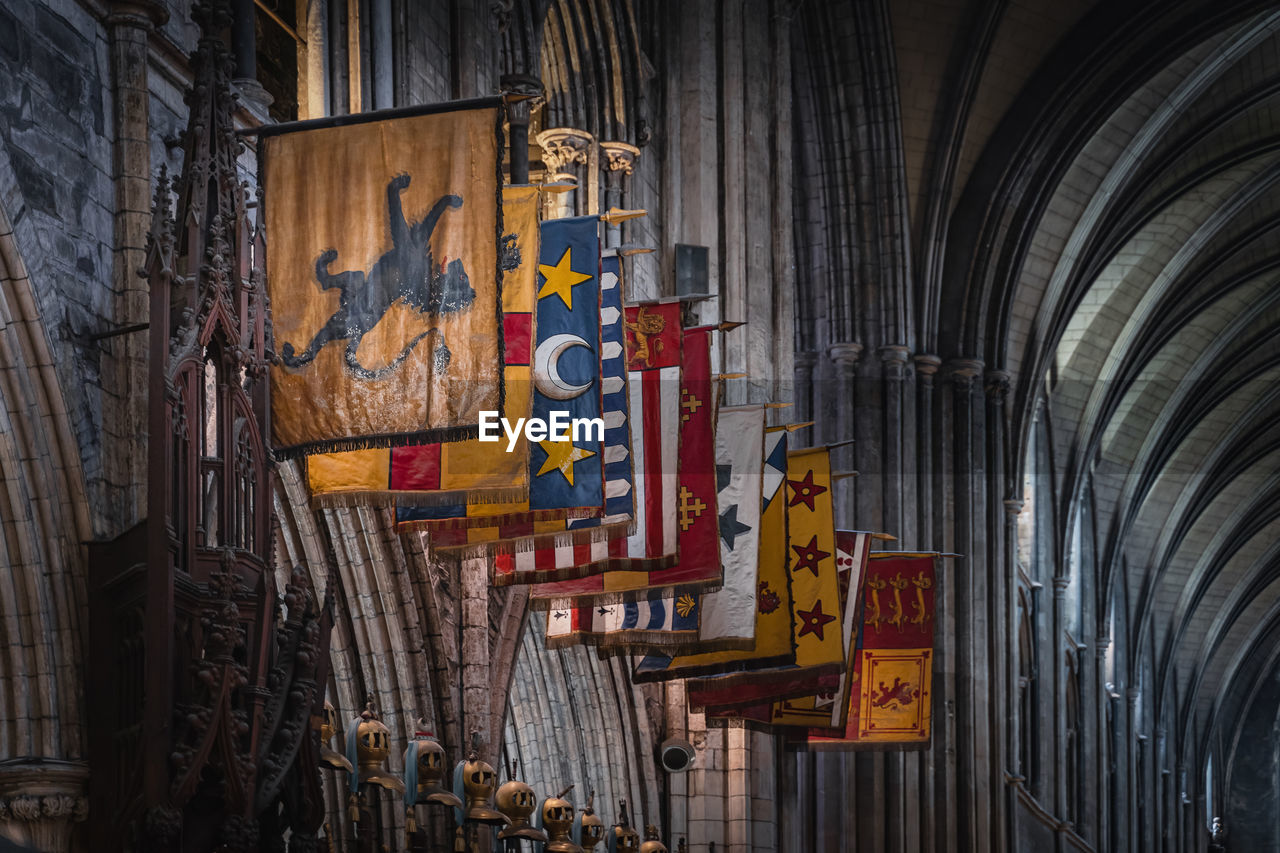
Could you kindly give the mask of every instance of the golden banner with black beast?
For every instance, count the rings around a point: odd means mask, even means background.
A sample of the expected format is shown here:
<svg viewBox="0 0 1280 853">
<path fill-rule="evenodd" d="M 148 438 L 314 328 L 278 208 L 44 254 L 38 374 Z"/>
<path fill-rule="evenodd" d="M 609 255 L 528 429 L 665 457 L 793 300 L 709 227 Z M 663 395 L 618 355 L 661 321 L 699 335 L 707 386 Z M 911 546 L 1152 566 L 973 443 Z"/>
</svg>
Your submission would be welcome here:
<svg viewBox="0 0 1280 853">
<path fill-rule="evenodd" d="M 266 268 L 277 360 L 271 371 L 273 445 L 281 456 L 466 439 L 477 435 L 480 411 L 503 411 L 503 333 L 500 300 L 502 230 L 500 199 L 502 146 L 499 103 L 481 107 L 279 133 L 263 138 L 263 180 L 267 242 Z"/>
</svg>

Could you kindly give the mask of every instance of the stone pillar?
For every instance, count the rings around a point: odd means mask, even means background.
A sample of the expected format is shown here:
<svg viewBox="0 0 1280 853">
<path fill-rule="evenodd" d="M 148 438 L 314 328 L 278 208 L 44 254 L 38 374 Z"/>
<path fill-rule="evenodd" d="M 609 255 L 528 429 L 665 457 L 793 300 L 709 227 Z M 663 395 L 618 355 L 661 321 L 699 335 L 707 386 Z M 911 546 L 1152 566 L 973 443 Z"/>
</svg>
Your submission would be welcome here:
<svg viewBox="0 0 1280 853">
<path fill-rule="evenodd" d="M 256 56 L 255 7 L 254 0 L 232 0 L 232 51 L 235 61 L 233 83 L 247 106 L 262 118 L 266 117 L 266 108 L 271 104 L 273 99 L 259 82 L 256 75 Z"/>
<path fill-rule="evenodd" d="M 326 24 L 329 16 L 328 0 L 304 0 L 304 6 L 299 15 L 299 24 L 307 43 L 298 47 L 299 78 L 298 107 L 298 118 L 302 120 L 323 117 L 328 113 L 328 61 L 329 35 Z"/>
<path fill-rule="evenodd" d="M 371 89 L 373 102 L 372 107 L 375 111 L 395 107 L 395 75 L 391 0 L 370 0 L 371 77 Z"/>
<path fill-rule="evenodd" d="M 469 748 L 471 732 L 478 732 L 486 742 L 492 730 L 490 645 L 489 640 L 489 562 L 482 558 L 460 559 L 461 613 L 461 671 L 462 685 L 461 732 L 463 740 L 460 758 L 464 758 Z M 498 759 L 496 744 L 486 743 L 480 745 L 480 756 L 495 766 Z"/>
<path fill-rule="evenodd" d="M 1139 688 L 1130 687 L 1126 692 L 1126 704 L 1127 714 L 1124 729 L 1124 739 L 1127 756 L 1127 773 L 1117 775 L 1118 779 L 1126 779 L 1127 841 L 1129 850 L 1140 850 L 1141 828 L 1143 819 L 1138 806 L 1138 777 L 1143 771 L 1138 760 L 1138 748 L 1139 734 L 1135 725 L 1137 718 L 1137 704 L 1140 697 Z M 1129 678 L 1135 678 L 1136 674 L 1131 673 Z"/>
<path fill-rule="evenodd" d="M 544 218 L 557 218 L 574 215 L 579 206 L 577 198 L 582 194 L 590 173 L 585 167 L 589 164 L 589 152 L 594 146 L 594 138 L 588 132 L 572 128 L 552 128 L 538 133 L 535 139 L 542 151 L 542 160 L 546 173 L 545 182 L 574 182 L 578 189 L 565 192 L 544 194 Z"/>
<path fill-rule="evenodd" d="M 955 790 L 954 692 L 955 676 L 954 613 L 949 597 L 943 593 L 953 581 L 945 577 L 940 579 L 936 600 L 939 626 L 936 632 L 934 699 L 934 735 L 921 781 L 922 807 L 934 816 L 922 826 L 922 849 L 941 849 L 942 839 L 955 837 L 955 801 L 950 792 Z M 912 358 L 917 376 L 915 417 L 916 429 L 915 469 L 917 474 L 917 529 L 920 546 L 945 551 L 944 517 L 936 508 L 946 491 L 938 479 L 941 463 L 936 442 L 942 433 L 938 423 L 942 410 L 936 403 L 936 377 L 942 362 L 937 355 L 921 354 Z"/>
<path fill-rule="evenodd" d="M 793 367 L 793 380 L 794 384 L 792 396 L 795 407 L 792 414 L 782 417 L 783 421 L 794 418 L 795 422 L 804 422 L 815 420 L 813 415 L 815 398 L 814 391 L 814 373 L 818 360 L 818 353 L 811 351 L 795 352 Z"/>
<path fill-rule="evenodd" d="M 89 769 L 87 765 L 77 762 L 32 759 L 0 763 L 0 842 L 7 838 L 36 850 L 60 853 L 81 847 L 72 839 L 76 824 L 84 822 L 88 814 L 86 790 Z"/>
<path fill-rule="evenodd" d="M 1024 506 L 1024 501 L 1017 499 L 1006 499 L 1003 503 L 1005 512 L 1003 537 L 1006 569 L 1003 573 L 1003 582 L 1008 584 L 1008 602 L 1004 616 L 1005 631 L 1010 643 L 1011 650 L 1016 648 L 1018 633 L 1016 598 L 1018 586 L 1017 551 L 1017 520 Z M 1012 768 L 1019 750 L 1020 736 L 1020 711 L 1018 705 L 1018 675 L 1016 654 L 1010 653 L 1006 655 L 1003 668 L 1006 683 L 1004 711 L 1007 722 L 1005 728 L 1005 755 L 1009 757 L 1008 762 Z"/>
<path fill-rule="evenodd" d="M 605 210 L 626 207 L 626 179 L 632 175 L 636 158 L 640 156 L 640 148 L 622 141 L 604 141 L 599 144 L 604 156 L 601 165 L 605 181 L 604 206 Z M 610 247 L 622 246 L 621 223 L 606 225 L 605 234 L 605 246 Z"/>
<path fill-rule="evenodd" d="M 947 564 L 954 575 L 952 586 L 956 642 L 956 731 L 959 760 L 957 767 L 957 836 L 959 849 L 991 850 L 990 793 L 989 778 L 980 763 L 990 756 L 988 687 L 989 669 L 987 637 L 990 623 L 985 597 L 987 565 L 982 546 L 983 533 L 978 526 L 985 516 L 983 496 L 983 445 L 979 419 L 981 410 L 974 402 L 976 380 L 982 375 L 983 363 L 970 358 L 951 362 L 949 374 L 952 390 L 951 442 L 954 448 L 952 462 L 953 493 L 949 498 L 954 508 L 954 549 L 965 557 Z"/>
<path fill-rule="evenodd" d="M 113 257 L 114 321 L 117 328 L 146 323 L 149 319 L 149 295 L 146 280 L 136 273 L 144 264 L 146 242 L 150 224 L 151 190 L 148 60 L 148 36 L 168 18 L 161 4 L 147 0 L 111 3 L 105 21 L 108 35 L 115 133 L 113 156 L 115 191 L 114 253 Z M 136 390 L 147 387 L 147 335 L 130 332 L 107 341 L 112 369 L 103 369 L 104 384 L 108 384 L 104 417 L 105 446 L 112 448 L 104 456 L 104 478 L 113 492 L 108 499 L 114 508 L 103 514 L 119 521 L 118 533 L 146 515 L 147 450 L 147 398 Z"/>
<path fill-rule="evenodd" d="M 1093 747 L 1097 757 L 1094 765 L 1097 792 L 1097 827 L 1094 846 L 1104 850 L 1109 842 L 1111 832 L 1108 803 L 1113 795 L 1110 789 L 1107 757 L 1113 754 L 1114 742 L 1107 742 L 1108 731 L 1106 723 L 1107 709 L 1112 703 L 1111 694 L 1105 681 L 1106 673 L 1106 657 L 1110 642 L 1109 637 L 1099 636 L 1095 645 L 1095 711 L 1097 738 Z"/>
<path fill-rule="evenodd" d="M 824 436 L 815 426 L 810 432 L 815 442 L 832 439 L 842 441 L 859 438 L 856 422 L 857 401 L 857 367 L 863 348 L 859 342 L 842 342 L 829 345 L 827 352 L 835 371 L 834 388 L 818 390 L 817 398 L 831 400 L 835 408 L 835 417 L 831 420 L 836 432 Z M 854 478 L 845 478 L 833 485 L 837 525 L 845 524 L 858 516 Z M 853 469 L 856 449 L 856 445 L 841 448 L 833 452 L 832 469 Z M 809 420 L 822 420 L 816 413 Z"/>
<path fill-rule="evenodd" d="M 1073 759 L 1067 755 L 1065 726 L 1066 722 L 1066 702 L 1065 665 L 1062 639 L 1065 635 L 1065 603 L 1066 591 L 1070 583 L 1070 577 L 1057 575 L 1052 579 L 1053 591 L 1052 635 L 1049 646 L 1052 656 L 1052 668 L 1054 705 L 1052 742 L 1054 750 L 1053 777 L 1053 808 L 1058 819 L 1065 822 L 1067 813 L 1068 793 L 1065 783 L 1064 762 Z"/>
<path fill-rule="evenodd" d="M 985 607 L 990 616 L 987 637 L 988 674 L 987 691 L 992 712 L 988 718 L 989 740 L 988 776 L 991 793 L 991 839 L 993 852 L 1006 850 L 1011 842 L 1006 837 L 1006 811 L 1008 803 L 1002 795 L 1004 788 L 1003 778 L 1010 754 L 1005 748 L 1009 717 L 999 712 L 1001 705 L 1010 696 L 1012 680 L 1008 668 L 1016 632 L 1009 632 L 1016 585 L 1013 556 L 1008 547 L 1002 497 L 1007 487 L 1004 463 L 1009 453 L 1005 405 L 1010 387 L 1010 373 L 997 369 L 984 372 L 984 385 L 986 405 L 983 433 L 985 441 L 987 501 L 984 505 L 986 560 L 988 566 Z"/>
<path fill-rule="evenodd" d="M 882 522 L 886 530 L 898 536 L 902 541 L 914 543 L 917 538 L 906 527 L 905 507 L 911 500 L 912 485 L 905 476 L 906 444 L 905 438 L 906 420 L 904 416 L 906 368 L 910 353 L 906 346 L 888 345 L 879 348 L 882 376 L 883 437 L 881 442 L 883 515 Z"/>
</svg>

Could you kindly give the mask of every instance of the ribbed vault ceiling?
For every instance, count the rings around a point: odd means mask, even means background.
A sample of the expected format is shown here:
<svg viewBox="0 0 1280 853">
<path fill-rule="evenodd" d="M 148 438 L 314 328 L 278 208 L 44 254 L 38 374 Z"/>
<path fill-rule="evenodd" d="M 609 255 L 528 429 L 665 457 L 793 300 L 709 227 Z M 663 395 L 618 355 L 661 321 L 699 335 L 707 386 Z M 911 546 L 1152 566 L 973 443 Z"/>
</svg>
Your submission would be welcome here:
<svg viewBox="0 0 1280 853">
<path fill-rule="evenodd" d="M 1266 13 L 1246 17 L 1210 34 L 1135 87 L 1064 164 L 1017 271 L 1005 342 L 1005 366 L 1020 377 L 1023 409 L 1042 397 L 1052 443 L 1062 556 L 1079 513 L 1090 513 L 1098 535 L 1099 613 L 1113 606 L 1127 610 L 1125 645 L 1133 665 L 1146 650 L 1153 671 L 1131 682 L 1184 747 L 1210 736 L 1215 720 L 1229 742 L 1250 691 L 1237 689 L 1236 678 L 1257 678 L 1259 661 L 1273 658 L 1280 607 L 1280 208 L 1280 76 L 1280 15 Z"/>
</svg>

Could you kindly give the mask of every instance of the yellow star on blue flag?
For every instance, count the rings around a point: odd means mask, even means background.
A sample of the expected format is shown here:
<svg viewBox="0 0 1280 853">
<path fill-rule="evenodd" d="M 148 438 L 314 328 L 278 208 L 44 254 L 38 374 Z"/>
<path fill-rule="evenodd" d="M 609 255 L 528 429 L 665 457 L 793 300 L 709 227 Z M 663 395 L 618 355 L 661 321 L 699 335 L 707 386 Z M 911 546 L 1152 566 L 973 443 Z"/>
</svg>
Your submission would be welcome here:
<svg viewBox="0 0 1280 853">
<path fill-rule="evenodd" d="M 559 296 L 566 307 L 572 311 L 572 287 L 592 278 L 592 274 L 574 272 L 572 268 L 571 247 L 566 248 L 557 265 L 539 264 L 538 271 L 546 279 L 538 294 L 539 300 L 551 294 Z"/>
<path fill-rule="evenodd" d="M 554 470 L 559 470 L 570 486 L 574 486 L 574 462 L 596 455 L 595 452 L 574 446 L 571 441 L 557 441 L 545 440 L 538 443 L 547 456 L 536 476 L 540 477 Z"/>
</svg>

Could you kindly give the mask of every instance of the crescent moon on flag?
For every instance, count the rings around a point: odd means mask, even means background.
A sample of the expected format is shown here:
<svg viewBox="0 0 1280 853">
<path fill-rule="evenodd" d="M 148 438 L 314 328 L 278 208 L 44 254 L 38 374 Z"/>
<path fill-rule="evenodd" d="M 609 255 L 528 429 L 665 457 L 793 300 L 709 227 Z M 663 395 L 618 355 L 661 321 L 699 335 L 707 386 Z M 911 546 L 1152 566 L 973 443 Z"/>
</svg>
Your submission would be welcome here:
<svg viewBox="0 0 1280 853">
<path fill-rule="evenodd" d="M 593 380 L 581 385 L 572 385 L 562 379 L 558 371 L 558 362 L 563 353 L 574 347 L 590 347 L 584 339 L 575 335 L 562 333 L 551 336 L 540 344 L 535 351 L 534 380 L 536 389 L 546 397 L 557 400 L 567 400 L 580 395 L 590 388 Z"/>
</svg>

